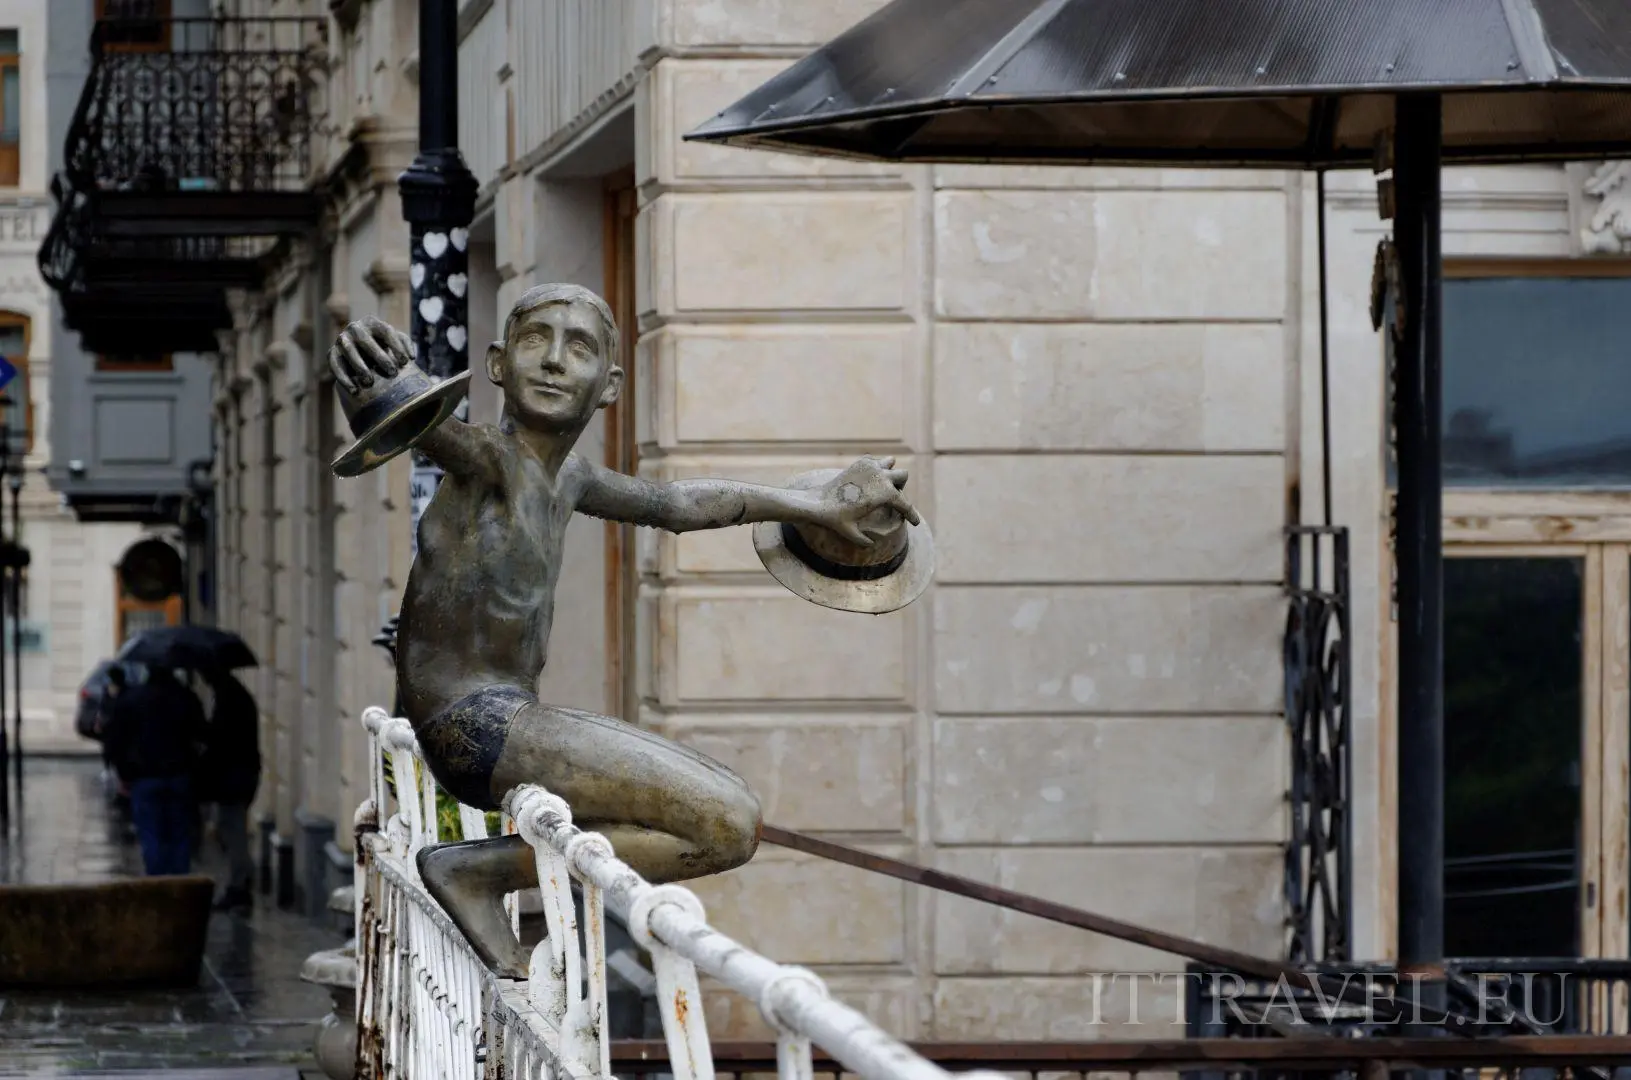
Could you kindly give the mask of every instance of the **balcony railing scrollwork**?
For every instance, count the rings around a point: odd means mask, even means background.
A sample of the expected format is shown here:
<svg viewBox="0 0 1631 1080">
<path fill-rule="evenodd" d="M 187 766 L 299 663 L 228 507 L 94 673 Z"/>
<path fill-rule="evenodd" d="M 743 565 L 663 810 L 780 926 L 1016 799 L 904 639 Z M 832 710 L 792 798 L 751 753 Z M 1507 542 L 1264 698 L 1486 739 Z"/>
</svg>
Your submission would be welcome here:
<svg viewBox="0 0 1631 1080">
<path fill-rule="evenodd" d="M 1351 680 L 1348 530 L 1338 527 L 1294 527 L 1287 530 L 1288 615 L 1284 639 L 1285 696 L 1292 757 L 1290 800 L 1291 832 L 1285 862 L 1285 889 L 1289 926 L 1287 960 L 1298 964 L 1339 962 L 1352 958 L 1351 816 Z"/>
<path fill-rule="evenodd" d="M 214 349 L 216 332 L 232 325 L 224 294 L 229 287 L 256 285 L 281 244 L 313 227 L 321 206 L 310 182 L 312 133 L 317 127 L 314 92 L 325 53 L 326 20 L 306 18 L 110 20 L 98 21 L 90 43 L 91 67 L 67 135 L 63 170 L 52 183 L 58 209 L 39 255 L 42 275 L 63 298 L 65 319 L 90 351 L 197 351 Z"/>
</svg>

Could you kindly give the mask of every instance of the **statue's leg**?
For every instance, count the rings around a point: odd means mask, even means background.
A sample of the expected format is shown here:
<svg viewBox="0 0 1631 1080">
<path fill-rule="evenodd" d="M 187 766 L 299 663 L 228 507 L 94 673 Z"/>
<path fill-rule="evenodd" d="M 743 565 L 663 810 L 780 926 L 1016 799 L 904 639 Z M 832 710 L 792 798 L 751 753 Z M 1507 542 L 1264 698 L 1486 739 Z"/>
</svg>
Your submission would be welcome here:
<svg viewBox="0 0 1631 1080">
<path fill-rule="evenodd" d="M 719 873 L 749 861 L 758 844 L 762 822 L 759 802 L 745 782 L 723 765 L 695 751 L 625 722 L 596 714 L 532 703 L 514 714 L 492 775 L 491 792 L 495 802 L 521 784 L 537 784 L 566 800 L 580 829 L 604 833 L 621 859 L 651 882 L 662 883 Z"/>
<path fill-rule="evenodd" d="M 652 883 L 663 883 L 717 873 L 745 863 L 754 853 L 762 829 L 759 802 L 742 779 L 710 758 L 622 721 L 594 714 L 544 705 L 529 693 L 511 686 L 496 686 L 467 696 L 415 728 L 428 765 L 442 786 L 462 802 L 485 810 L 501 806 L 506 793 L 524 784 L 536 784 L 567 801 L 579 828 L 605 834 L 619 857 Z M 525 978 L 528 954 L 515 938 L 501 901 L 505 894 L 538 886 L 535 854 L 517 835 L 428 847 L 418 854 L 419 873 L 427 888 L 487 964 L 506 977 Z"/>
<path fill-rule="evenodd" d="M 520 979 L 527 977 L 529 954 L 516 938 L 502 900 L 507 894 L 537 887 L 539 883 L 535 851 L 518 835 L 511 835 L 452 843 L 420 849 L 416 859 L 422 881 L 430 893 L 464 933 L 481 960 L 504 977 Z"/>
</svg>

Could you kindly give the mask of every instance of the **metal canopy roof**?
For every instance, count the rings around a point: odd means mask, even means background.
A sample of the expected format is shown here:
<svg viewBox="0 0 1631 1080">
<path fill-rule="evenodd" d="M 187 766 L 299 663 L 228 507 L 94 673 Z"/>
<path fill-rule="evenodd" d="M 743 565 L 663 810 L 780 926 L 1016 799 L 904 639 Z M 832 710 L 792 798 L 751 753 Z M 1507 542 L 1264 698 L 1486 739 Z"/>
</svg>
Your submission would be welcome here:
<svg viewBox="0 0 1631 1080">
<path fill-rule="evenodd" d="M 1631 5 L 1624 0 L 896 0 L 696 129 L 687 138 L 777 150 L 896 161 L 1162 163 L 1314 168 L 1368 164 L 1379 137 L 1393 126 L 1395 95 L 1415 91 L 1443 94 L 1445 161 L 1479 163 L 1631 156 Z"/>
</svg>

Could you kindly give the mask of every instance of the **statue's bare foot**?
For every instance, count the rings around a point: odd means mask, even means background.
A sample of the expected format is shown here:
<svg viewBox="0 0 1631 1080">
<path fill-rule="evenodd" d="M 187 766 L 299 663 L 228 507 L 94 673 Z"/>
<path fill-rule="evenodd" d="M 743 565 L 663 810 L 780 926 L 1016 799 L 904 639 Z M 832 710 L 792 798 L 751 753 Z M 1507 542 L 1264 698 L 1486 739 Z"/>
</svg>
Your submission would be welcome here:
<svg viewBox="0 0 1631 1080">
<path fill-rule="evenodd" d="M 420 849 L 416 862 L 424 885 L 463 933 L 480 958 L 501 977 L 524 980 L 528 976 L 529 952 L 516 938 L 502 900 L 509 893 L 538 887 L 536 853 L 519 835 L 512 835 L 452 843 Z"/>
</svg>

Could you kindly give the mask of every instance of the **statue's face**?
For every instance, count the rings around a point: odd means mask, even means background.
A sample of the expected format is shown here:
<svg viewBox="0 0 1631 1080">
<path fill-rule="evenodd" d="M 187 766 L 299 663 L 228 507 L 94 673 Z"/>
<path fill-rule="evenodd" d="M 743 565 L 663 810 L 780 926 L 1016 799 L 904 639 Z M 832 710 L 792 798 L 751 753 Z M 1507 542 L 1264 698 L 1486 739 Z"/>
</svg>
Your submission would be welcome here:
<svg viewBox="0 0 1631 1080">
<path fill-rule="evenodd" d="M 612 373 L 618 371 L 606 352 L 598 313 L 588 305 L 574 303 L 554 303 L 534 308 L 514 323 L 495 372 L 492 358 L 489 362 L 489 375 L 504 391 L 509 412 L 524 426 L 548 430 L 575 430 L 587 423 L 596 409 L 614 401 L 617 388 Z"/>
</svg>

